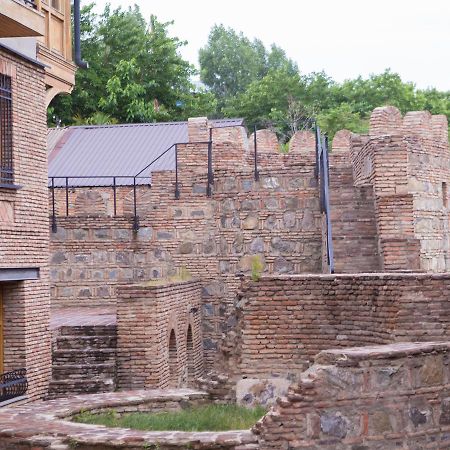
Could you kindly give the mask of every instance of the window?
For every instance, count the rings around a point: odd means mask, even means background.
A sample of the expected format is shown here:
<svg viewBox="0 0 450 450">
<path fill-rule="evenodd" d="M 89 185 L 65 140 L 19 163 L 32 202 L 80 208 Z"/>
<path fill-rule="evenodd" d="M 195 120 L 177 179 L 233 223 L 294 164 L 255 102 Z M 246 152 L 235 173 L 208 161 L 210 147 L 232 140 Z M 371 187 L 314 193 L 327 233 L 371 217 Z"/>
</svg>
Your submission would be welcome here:
<svg viewBox="0 0 450 450">
<path fill-rule="evenodd" d="M 11 78 L 5 75 L 0 75 L 0 185 L 5 184 L 13 184 L 13 165 L 12 142 L 12 103 L 11 82 Z"/>
<path fill-rule="evenodd" d="M 51 6 L 55 9 L 59 11 L 61 10 L 60 7 L 60 0 L 51 0 Z"/>
</svg>

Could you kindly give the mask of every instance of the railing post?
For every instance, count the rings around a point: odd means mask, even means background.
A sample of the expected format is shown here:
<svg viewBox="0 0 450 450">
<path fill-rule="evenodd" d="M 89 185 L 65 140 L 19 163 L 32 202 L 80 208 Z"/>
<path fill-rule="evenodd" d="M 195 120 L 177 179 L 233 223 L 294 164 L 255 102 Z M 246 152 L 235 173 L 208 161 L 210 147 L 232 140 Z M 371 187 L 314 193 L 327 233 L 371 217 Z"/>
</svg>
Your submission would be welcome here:
<svg viewBox="0 0 450 450">
<path fill-rule="evenodd" d="M 322 172 L 324 180 L 324 202 L 327 224 L 327 252 L 328 262 L 330 273 L 334 273 L 334 252 L 332 238 L 332 227 L 330 213 L 329 186 L 329 165 L 327 140 L 325 136 L 324 142 L 323 155 L 323 167 Z"/>
<path fill-rule="evenodd" d="M 207 196 L 211 198 L 212 192 L 213 175 L 212 170 L 212 128 L 210 128 L 209 136 L 208 149 L 208 165 L 207 186 Z"/>
<path fill-rule="evenodd" d="M 69 178 L 67 177 L 65 177 L 65 187 L 66 205 L 66 217 L 70 216 L 69 215 L 69 199 L 68 182 Z"/>
<path fill-rule="evenodd" d="M 259 174 L 257 162 L 257 134 L 256 136 L 257 128 L 255 124 L 254 126 L 254 177 L 255 181 L 259 181 Z"/>
<path fill-rule="evenodd" d="M 175 144 L 175 187 L 175 199 L 179 199 L 180 198 L 180 194 L 178 180 L 178 146 L 179 145 Z"/>
<path fill-rule="evenodd" d="M 56 213 L 55 210 L 55 194 L 54 177 L 51 178 L 52 182 L 52 232 L 55 233 L 57 232 Z"/>
<path fill-rule="evenodd" d="M 113 190 L 114 208 L 114 217 L 116 217 L 117 213 L 117 206 L 116 189 L 116 177 L 113 177 Z"/>
<path fill-rule="evenodd" d="M 136 182 L 136 177 L 134 177 L 133 180 L 133 190 L 134 208 L 134 212 L 133 227 L 133 231 L 136 232 L 139 230 L 139 219 L 137 215 L 137 201 Z"/>
</svg>

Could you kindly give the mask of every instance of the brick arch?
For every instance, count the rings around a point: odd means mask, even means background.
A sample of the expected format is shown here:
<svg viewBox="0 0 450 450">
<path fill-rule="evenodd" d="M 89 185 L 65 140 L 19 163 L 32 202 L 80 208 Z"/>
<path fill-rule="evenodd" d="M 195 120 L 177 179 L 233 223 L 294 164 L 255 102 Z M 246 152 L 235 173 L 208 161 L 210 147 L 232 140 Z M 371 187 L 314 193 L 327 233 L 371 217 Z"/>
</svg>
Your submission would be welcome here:
<svg viewBox="0 0 450 450">
<path fill-rule="evenodd" d="M 101 193 L 95 190 L 87 189 L 89 190 L 80 189 L 78 194 L 75 199 L 74 206 L 75 210 L 75 214 L 80 216 L 89 215 L 107 215 L 107 207 L 106 202 Z"/>
<path fill-rule="evenodd" d="M 186 357 L 187 379 L 188 383 L 192 383 L 195 378 L 195 362 L 194 343 L 194 339 L 192 325 L 189 323 L 186 335 Z"/>
<path fill-rule="evenodd" d="M 168 355 L 169 377 L 169 387 L 174 388 L 178 387 L 178 350 L 175 330 L 172 328 L 170 332 L 168 346 Z"/>
<path fill-rule="evenodd" d="M 137 214 L 142 217 L 147 216 L 145 215 L 150 214 L 153 208 L 152 201 L 152 195 L 149 186 L 138 186 L 137 189 L 136 198 Z M 132 216 L 134 213 L 134 194 L 133 189 L 129 189 L 131 190 L 124 196 L 123 201 L 123 214 L 126 216 Z"/>
</svg>

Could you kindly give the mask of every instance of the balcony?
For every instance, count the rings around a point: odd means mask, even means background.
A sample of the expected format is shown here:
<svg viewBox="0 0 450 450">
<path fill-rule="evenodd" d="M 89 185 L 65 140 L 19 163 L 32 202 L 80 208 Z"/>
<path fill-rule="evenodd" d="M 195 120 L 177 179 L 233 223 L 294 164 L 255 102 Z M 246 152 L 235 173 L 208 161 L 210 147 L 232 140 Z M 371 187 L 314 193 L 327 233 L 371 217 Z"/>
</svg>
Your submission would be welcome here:
<svg viewBox="0 0 450 450">
<path fill-rule="evenodd" d="M 47 105 L 57 94 L 64 93 L 70 93 L 75 83 L 75 76 L 76 68 L 72 61 L 71 17 L 71 9 L 70 0 L 40 0 L 37 6 L 45 18 L 45 34 L 38 38 L 37 55 L 38 59 L 46 65 Z"/>
<path fill-rule="evenodd" d="M 39 4 L 39 0 L 0 0 L 0 38 L 13 37 L 23 37 L 44 36 L 46 28 L 44 14 L 40 11 Z"/>
</svg>

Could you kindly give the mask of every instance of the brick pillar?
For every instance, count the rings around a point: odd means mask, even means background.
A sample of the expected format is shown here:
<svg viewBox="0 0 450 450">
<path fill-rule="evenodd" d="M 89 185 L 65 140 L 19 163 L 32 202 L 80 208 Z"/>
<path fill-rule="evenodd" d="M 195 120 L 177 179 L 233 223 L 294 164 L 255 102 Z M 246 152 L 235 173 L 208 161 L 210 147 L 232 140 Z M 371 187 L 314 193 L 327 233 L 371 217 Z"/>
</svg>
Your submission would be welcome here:
<svg viewBox="0 0 450 450">
<path fill-rule="evenodd" d="M 188 118 L 188 140 L 190 143 L 201 142 L 205 142 L 209 140 L 209 126 L 207 117 L 199 117 L 195 118 Z"/>
</svg>

